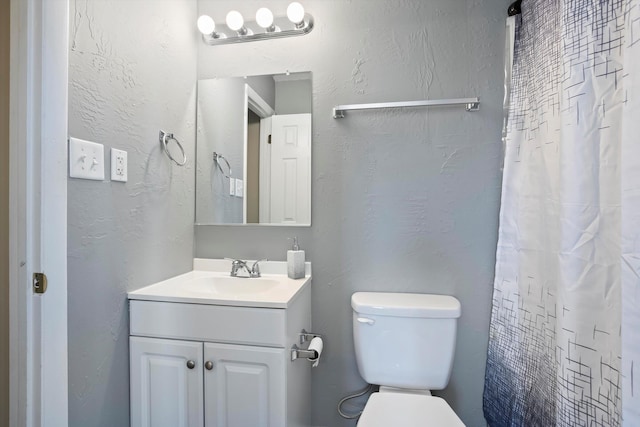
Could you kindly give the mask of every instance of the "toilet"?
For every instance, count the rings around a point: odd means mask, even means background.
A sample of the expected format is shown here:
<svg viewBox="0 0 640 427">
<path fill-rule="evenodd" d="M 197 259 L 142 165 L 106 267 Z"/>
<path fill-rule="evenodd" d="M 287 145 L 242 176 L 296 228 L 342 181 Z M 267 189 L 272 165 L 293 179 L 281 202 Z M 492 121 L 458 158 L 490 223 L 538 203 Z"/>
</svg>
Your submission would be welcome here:
<svg viewBox="0 0 640 427">
<path fill-rule="evenodd" d="M 450 377 L 455 347 L 457 319 L 461 312 L 460 302 L 452 296 L 423 294 L 368 292 L 357 292 L 352 295 L 354 345 L 358 369 L 362 378 L 370 384 L 380 385 L 380 391 L 371 394 L 356 427 L 390 427 L 394 426 L 413 427 L 455 427 L 465 426 L 445 400 L 431 395 L 431 390 L 440 390 L 446 388 Z"/>
</svg>

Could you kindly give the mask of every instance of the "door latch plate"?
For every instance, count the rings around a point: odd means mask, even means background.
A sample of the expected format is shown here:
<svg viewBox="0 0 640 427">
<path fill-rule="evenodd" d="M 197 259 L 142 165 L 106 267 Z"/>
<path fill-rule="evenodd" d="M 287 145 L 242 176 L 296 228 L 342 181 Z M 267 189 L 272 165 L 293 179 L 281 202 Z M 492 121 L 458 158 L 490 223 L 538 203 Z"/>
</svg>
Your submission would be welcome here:
<svg viewBox="0 0 640 427">
<path fill-rule="evenodd" d="M 47 278 L 45 274 L 43 273 L 33 273 L 33 289 L 34 293 L 39 294 L 43 294 L 46 292 L 47 288 Z"/>
</svg>

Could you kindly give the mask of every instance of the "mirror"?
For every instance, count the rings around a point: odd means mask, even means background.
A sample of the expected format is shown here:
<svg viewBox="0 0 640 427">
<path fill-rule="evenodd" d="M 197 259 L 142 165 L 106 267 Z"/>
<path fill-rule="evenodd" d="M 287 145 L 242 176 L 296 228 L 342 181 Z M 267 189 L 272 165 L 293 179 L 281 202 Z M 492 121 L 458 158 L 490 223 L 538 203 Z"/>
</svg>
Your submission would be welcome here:
<svg viewBox="0 0 640 427">
<path fill-rule="evenodd" d="M 198 80 L 197 97 L 196 196 L 196 224 L 255 224 L 311 226 L 311 126 L 312 84 L 310 72 Z"/>
</svg>

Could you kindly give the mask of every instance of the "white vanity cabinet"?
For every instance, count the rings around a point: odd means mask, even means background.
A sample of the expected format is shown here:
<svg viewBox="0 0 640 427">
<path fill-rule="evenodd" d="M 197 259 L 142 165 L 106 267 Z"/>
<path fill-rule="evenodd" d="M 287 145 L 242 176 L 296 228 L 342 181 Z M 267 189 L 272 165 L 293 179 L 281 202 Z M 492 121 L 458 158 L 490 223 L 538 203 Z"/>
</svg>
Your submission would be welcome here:
<svg viewBox="0 0 640 427">
<path fill-rule="evenodd" d="M 139 337 L 130 337 L 131 416 L 132 426 L 171 426 L 180 427 L 203 426 L 204 414 L 202 409 L 203 401 L 203 360 L 202 343 Z"/>
<path fill-rule="evenodd" d="M 213 368 L 209 374 L 205 375 L 204 383 L 205 393 L 205 418 L 207 427 L 248 426 L 287 426 L 286 410 L 285 362 L 286 353 L 284 349 L 211 343 L 204 343 L 205 360 L 213 362 Z"/>
<path fill-rule="evenodd" d="M 146 300 L 141 297 L 130 298 L 130 337 L 131 423 L 132 427 L 201 427 L 301 427 L 310 425 L 310 391 L 311 363 L 303 359 L 292 361 L 290 349 L 296 344 L 300 346 L 299 335 L 302 330 L 311 330 L 310 286 L 304 286 L 286 306 L 279 308 L 249 307 L 198 303 L 168 302 L 157 299 Z"/>
</svg>

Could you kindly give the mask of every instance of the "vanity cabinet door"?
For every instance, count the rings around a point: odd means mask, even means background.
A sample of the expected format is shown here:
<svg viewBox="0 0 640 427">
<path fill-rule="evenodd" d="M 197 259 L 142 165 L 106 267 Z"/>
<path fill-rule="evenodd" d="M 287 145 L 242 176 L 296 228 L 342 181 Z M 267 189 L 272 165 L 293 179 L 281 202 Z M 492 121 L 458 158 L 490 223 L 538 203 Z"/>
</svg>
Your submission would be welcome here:
<svg viewBox="0 0 640 427">
<path fill-rule="evenodd" d="M 202 343 L 137 337 L 130 337 L 131 419 L 131 427 L 203 427 L 203 357 Z"/>
<path fill-rule="evenodd" d="M 207 427 L 286 427 L 285 386 L 285 349 L 275 348 L 209 343 L 204 343 L 205 417 Z"/>
</svg>

